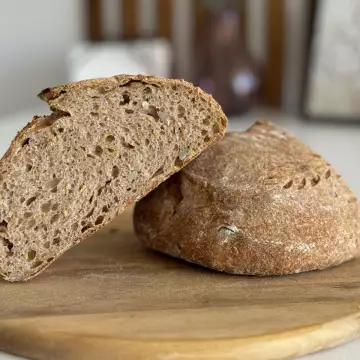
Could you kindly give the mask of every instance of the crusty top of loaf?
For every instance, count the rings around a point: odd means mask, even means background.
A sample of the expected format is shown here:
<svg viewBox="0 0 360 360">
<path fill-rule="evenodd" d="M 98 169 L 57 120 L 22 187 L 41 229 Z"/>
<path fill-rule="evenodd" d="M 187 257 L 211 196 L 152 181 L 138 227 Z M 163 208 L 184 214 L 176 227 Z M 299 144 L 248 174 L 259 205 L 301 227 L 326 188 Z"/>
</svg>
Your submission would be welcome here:
<svg viewBox="0 0 360 360">
<path fill-rule="evenodd" d="M 185 168 L 139 202 L 135 209 L 135 228 L 140 239 L 149 247 L 214 269 L 239 274 L 264 275 L 285 274 L 323 268 L 341 263 L 359 254 L 360 230 L 360 215 L 358 201 L 343 179 L 329 163 L 291 134 L 268 122 L 258 122 L 245 132 L 229 133 L 214 147 L 207 150 Z"/>
<path fill-rule="evenodd" d="M 271 123 L 258 121 L 245 132 L 235 132 L 226 134 L 226 141 L 219 142 L 217 146 L 203 153 L 198 160 L 188 165 L 183 172 L 219 189 L 226 188 L 233 188 L 241 191 L 253 187 L 276 185 L 288 188 L 293 187 L 299 189 L 314 186 L 322 178 L 327 178 L 331 175 L 330 164 L 326 163 L 306 145 L 300 141 L 292 134 L 281 130 Z"/>
</svg>

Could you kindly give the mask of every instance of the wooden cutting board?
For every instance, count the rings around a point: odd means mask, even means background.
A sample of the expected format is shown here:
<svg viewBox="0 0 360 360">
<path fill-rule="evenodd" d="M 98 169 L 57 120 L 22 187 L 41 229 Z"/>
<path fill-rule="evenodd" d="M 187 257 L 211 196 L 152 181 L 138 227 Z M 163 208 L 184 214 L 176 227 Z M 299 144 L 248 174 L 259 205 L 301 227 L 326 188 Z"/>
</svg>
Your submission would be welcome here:
<svg viewBox="0 0 360 360">
<path fill-rule="evenodd" d="M 131 224 L 131 213 L 127 212 L 92 238 L 72 249 L 48 270 L 37 278 L 22 284 L 9 284 L 0 280 L 0 350 L 35 359 L 121 359 L 142 360 L 239 359 L 244 360 L 289 358 L 327 348 L 353 339 L 360 334 L 360 261 L 351 261 L 337 268 L 291 276 L 260 278 L 228 275 L 211 271 L 146 250 L 136 241 Z"/>
</svg>

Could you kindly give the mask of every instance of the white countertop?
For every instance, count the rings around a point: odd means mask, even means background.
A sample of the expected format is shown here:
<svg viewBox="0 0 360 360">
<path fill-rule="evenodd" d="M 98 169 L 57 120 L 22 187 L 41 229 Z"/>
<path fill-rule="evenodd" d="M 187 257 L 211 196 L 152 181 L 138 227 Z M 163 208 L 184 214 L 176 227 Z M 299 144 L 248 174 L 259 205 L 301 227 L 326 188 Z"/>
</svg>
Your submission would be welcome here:
<svg viewBox="0 0 360 360">
<path fill-rule="evenodd" d="M 341 173 L 358 197 L 360 196 L 360 170 L 358 157 L 360 153 L 360 122 L 357 124 L 326 123 L 312 122 L 308 120 L 302 121 L 294 117 L 267 110 L 257 110 L 243 117 L 229 118 L 229 131 L 234 131 L 246 129 L 254 121 L 258 119 L 265 119 L 270 120 L 292 132 L 309 145 L 317 152 L 323 156 Z M 15 136 L 16 132 L 29 122 L 35 114 L 41 115 L 49 112 L 46 106 L 40 106 L 36 110 L 26 111 L 8 116 L 4 118 L 0 118 L 0 153 L 2 154 L 6 151 L 10 144 L 11 139 Z M 360 350 L 360 339 L 330 350 L 317 353 L 302 357 L 301 360 L 353 360 L 359 358 Z M 21 359 L 0 352 L 0 360 L 4 360 Z"/>
</svg>

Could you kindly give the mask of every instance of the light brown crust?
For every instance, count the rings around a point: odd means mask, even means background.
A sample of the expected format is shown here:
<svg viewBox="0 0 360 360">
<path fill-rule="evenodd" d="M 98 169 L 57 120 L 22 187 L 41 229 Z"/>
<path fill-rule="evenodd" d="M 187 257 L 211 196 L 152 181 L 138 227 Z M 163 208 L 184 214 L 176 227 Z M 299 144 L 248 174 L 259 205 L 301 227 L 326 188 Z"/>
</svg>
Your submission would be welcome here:
<svg viewBox="0 0 360 360">
<path fill-rule="evenodd" d="M 134 222 L 137 235 L 146 246 L 206 267 L 234 274 L 261 275 L 275 275 L 295 273 L 334 266 L 359 255 L 360 235 L 360 215 L 358 201 L 345 182 L 332 166 L 292 135 L 269 123 L 259 122 L 243 133 L 230 133 L 214 147 L 206 151 L 180 172 L 161 185 L 137 204 L 135 209 Z"/>
<path fill-rule="evenodd" d="M 63 108 L 61 100 L 61 96 L 68 92 L 84 87 L 97 89 L 102 86 L 106 89 L 110 89 L 121 86 L 125 86 L 132 82 L 140 82 L 144 84 L 149 84 L 160 87 L 172 85 L 180 85 L 193 92 L 195 91 L 201 98 L 210 103 L 215 111 L 216 117 L 219 122 L 219 133 L 211 137 L 205 147 L 210 147 L 216 143 L 224 134 L 227 126 L 227 120 L 221 108 L 211 96 L 184 80 L 168 79 L 150 76 L 136 75 L 117 75 L 117 76 L 106 78 L 85 80 L 73 83 L 61 85 L 53 88 L 44 89 L 37 97 L 47 102 L 53 112 L 51 115 L 41 117 L 37 116 L 21 130 L 17 133 L 16 137 L 12 140 L 10 147 L 0 161 L 0 177 L 4 178 L 6 174 L 7 163 L 21 146 L 23 142 L 30 135 L 43 127 L 45 122 L 50 121 L 54 122 L 59 118 L 70 115 L 68 107 Z M 25 281 L 35 277 L 55 261 L 62 254 L 60 253 L 54 259 L 45 263 L 36 272 L 23 274 L 22 278 L 17 275 L 11 276 L 0 273 L 6 280 L 13 281 Z M 149 181 L 148 187 L 143 190 L 141 197 L 145 196 L 149 192 L 174 173 L 180 170 L 179 166 L 174 166 L 171 172 L 155 180 Z M 112 219 L 110 219 L 95 228 L 91 229 L 81 237 L 74 242 L 73 246 L 104 226 Z M 181 168 L 194 159 L 201 152 L 200 148 L 199 151 L 188 155 L 183 161 Z M 133 201 L 125 203 L 119 208 L 117 214 L 119 214 L 123 211 L 137 199 Z"/>
</svg>

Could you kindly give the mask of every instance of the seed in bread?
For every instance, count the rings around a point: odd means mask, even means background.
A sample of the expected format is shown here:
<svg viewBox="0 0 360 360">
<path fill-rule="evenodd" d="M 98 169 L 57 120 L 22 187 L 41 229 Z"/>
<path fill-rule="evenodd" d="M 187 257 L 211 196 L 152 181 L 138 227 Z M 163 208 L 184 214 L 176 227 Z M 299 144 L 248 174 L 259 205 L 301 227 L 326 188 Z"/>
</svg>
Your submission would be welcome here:
<svg viewBox="0 0 360 360">
<path fill-rule="evenodd" d="M 234 274 L 259 275 L 275 275 L 296 273 L 333 266 L 351 259 L 359 254 L 360 224 L 358 201 L 343 179 L 330 164 L 291 134 L 269 123 L 258 122 L 245 132 L 229 133 L 215 146 L 207 150 L 191 163 L 141 200 L 135 207 L 134 224 L 139 239 L 148 247 L 209 268 Z"/>
<path fill-rule="evenodd" d="M 154 77 L 120 75 L 105 79 L 88 80 L 44 90 L 39 97 L 48 102 L 53 113 L 48 116 L 37 117 L 16 136 L 0 164 L 0 274 L 6 279 L 12 281 L 26 280 L 36 275 L 67 250 L 110 221 L 130 204 L 139 199 L 219 139 L 224 133 L 227 121 L 220 107 L 210 96 L 184 81 L 163 79 Z"/>
</svg>

